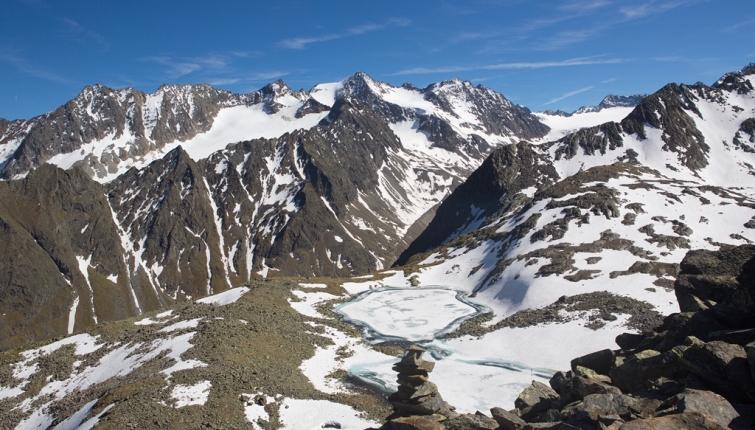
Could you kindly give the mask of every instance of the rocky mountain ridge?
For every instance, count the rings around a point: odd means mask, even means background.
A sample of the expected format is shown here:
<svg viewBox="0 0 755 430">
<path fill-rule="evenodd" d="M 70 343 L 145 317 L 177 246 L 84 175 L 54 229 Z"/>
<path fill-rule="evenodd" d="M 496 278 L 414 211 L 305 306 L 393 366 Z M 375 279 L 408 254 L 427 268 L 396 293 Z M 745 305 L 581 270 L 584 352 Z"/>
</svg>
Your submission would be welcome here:
<svg viewBox="0 0 755 430">
<path fill-rule="evenodd" d="M 555 141 L 531 145 L 524 143 L 496 149 L 480 168 L 438 208 L 436 217 L 399 258 L 398 265 L 408 265 L 407 276 L 416 276 L 423 282 L 443 280 L 449 284 L 462 286 L 496 309 L 496 321 L 523 309 L 541 308 L 555 302 L 561 295 L 605 290 L 654 303 L 663 314 L 674 311 L 664 299 L 686 250 L 755 242 L 751 221 L 755 215 L 755 193 L 751 187 L 754 161 L 749 140 L 750 118 L 755 117 L 755 93 L 751 88 L 755 75 L 752 71 L 727 75 L 714 86 L 670 84 L 646 98 L 623 120 L 585 128 Z M 642 285 L 646 288 L 628 288 L 628 284 Z"/>
<path fill-rule="evenodd" d="M 553 116 L 569 117 L 576 115 L 587 113 L 599 112 L 603 110 L 618 107 L 635 107 L 649 94 L 640 94 L 628 96 L 613 95 L 609 93 L 597 106 L 583 106 L 570 113 L 564 111 L 559 109 L 558 111 L 547 110 L 542 113 Z"/>
<path fill-rule="evenodd" d="M 14 327 L 0 336 L 2 348 L 76 331 L 100 321 L 131 316 L 183 300 L 212 294 L 258 277 L 282 275 L 320 275 L 341 276 L 370 272 L 390 265 L 432 216 L 435 206 L 481 162 L 493 146 L 527 137 L 537 137 L 548 131 L 526 108 L 516 106 L 492 90 L 454 80 L 419 90 L 410 86 L 392 87 L 359 73 L 339 83 L 317 86 L 310 91 L 293 91 L 280 80 L 244 96 L 204 86 L 164 86 L 151 96 L 132 89 L 113 90 L 100 86 L 87 87 L 78 97 L 52 113 L 27 121 L 2 123 L 4 133 L 0 148 L 10 155 L 2 174 L 17 179 L 0 183 L 7 191 L 7 202 L 29 199 L 29 205 L 9 205 L 0 216 L 25 245 L 23 259 L 32 260 L 32 253 L 50 254 L 53 265 L 36 279 L 12 257 L 2 259 L 8 275 L 0 290 L 9 300 L 3 300 L 2 324 Z M 49 214 L 56 220 L 38 228 L 28 222 L 34 212 Z M 108 233 L 87 236 L 87 246 L 71 247 L 95 224 Z M 70 206 L 78 194 L 90 196 L 97 209 Z M 67 191 L 47 196 L 41 191 L 46 187 Z M 72 227 L 65 230 L 53 230 L 58 223 Z M 6 240 L 5 254 L 16 252 Z M 55 251 L 44 245 L 54 240 Z M 271 136 L 248 139 L 256 133 Z M 98 249 L 110 250 L 106 259 Z"/>
</svg>

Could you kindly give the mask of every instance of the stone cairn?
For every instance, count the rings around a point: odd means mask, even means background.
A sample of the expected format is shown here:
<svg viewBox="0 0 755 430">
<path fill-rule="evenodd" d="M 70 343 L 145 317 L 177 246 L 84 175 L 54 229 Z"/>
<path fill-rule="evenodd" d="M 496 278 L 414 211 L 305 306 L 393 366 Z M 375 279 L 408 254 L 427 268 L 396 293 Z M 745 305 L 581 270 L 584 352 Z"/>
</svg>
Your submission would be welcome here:
<svg viewBox="0 0 755 430">
<path fill-rule="evenodd" d="M 448 416 L 454 408 L 447 404 L 442 398 L 436 385 L 428 380 L 429 373 L 433 370 L 435 363 L 421 358 L 422 354 L 425 350 L 413 344 L 406 351 L 401 361 L 395 364 L 392 369 L 398 372 L 398 391 L 390 396 L 389 400 L 394 408 L 394 416 L 427 415 L 437 414 L 443 416 Z"/>
</svg>

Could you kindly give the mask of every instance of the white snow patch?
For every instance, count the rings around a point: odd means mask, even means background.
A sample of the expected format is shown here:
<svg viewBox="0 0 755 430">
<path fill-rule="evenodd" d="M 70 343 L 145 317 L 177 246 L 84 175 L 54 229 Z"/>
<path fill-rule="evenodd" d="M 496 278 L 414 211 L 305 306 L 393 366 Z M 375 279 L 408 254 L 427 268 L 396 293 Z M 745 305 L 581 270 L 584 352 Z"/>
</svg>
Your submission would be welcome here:
<svg viewBox="0 0 755 430">
<path fill-rule="evenodd" d="M 176 407 L 179 408 L 191 405 L 204 405 L 206 402 L 209 396 L 211 385 L 210 381 L 205 380 L 192 385 L 185 385 L 179 384 L 175 385 L 171 393 L 171 397 L 176 400 Z"/>
<path fill-rule="evenodd" d="M 381 424 L 361 418 L 360 413 L 349 406 L 325 400 L 309 400 L 285 398 L 282 403 L 279 411 L 282 428 L 291 430 L 320 429 L 327 423 L 337 422 L 342 430 L 361 430 L 370 427 L 378 428 Z"/>
<path fill-rule="evenodd" d="M 315 318 L 324 318 L 324 316 L 317 311 L 316 306 L 321 302 L 338 298 L 338 296 L 323 292 L 306 292 L 298 290 L 292 290 L 292 293 L 301 301 L 295 301 L 289 300 L 290 306 L 300 313 Z"/>
<path fill-rule="evenodd" d="M 164 333 L 191 328 L 197 328 L 198 324 L 203 318 L 196 318 L 190 320 L 180 321 L 171 325 L 165 327 L 159 330 L 159 332 L 164 332 Z"/>
<path fill-rule="evenodd" d="M 200 299 L 196 300 L 196 303 L 210 304 L 214 304 L 222 306 L 234 303 L 242 296 L 249 291 L 249 287 L 237 287 L 224 292 L 220 293 Z"/>
</svg>

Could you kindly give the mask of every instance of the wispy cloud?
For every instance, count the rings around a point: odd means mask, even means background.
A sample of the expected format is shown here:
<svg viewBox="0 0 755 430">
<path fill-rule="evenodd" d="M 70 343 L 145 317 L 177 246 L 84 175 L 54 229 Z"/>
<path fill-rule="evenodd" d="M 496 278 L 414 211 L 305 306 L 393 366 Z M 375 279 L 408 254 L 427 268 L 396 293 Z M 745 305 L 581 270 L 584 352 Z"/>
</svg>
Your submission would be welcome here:
<svg viewBox="0 0 755 430">
<path fill-rule="evenodd" d="M 657 0 L 651 0 L 640 4 L 624 6 L 619 9 L 626 19 L 636 19 L 645 17 L 651 15 L 663 13 L 676 8 L 699 2 L 701 0 L 675 0 L 671 1 Z"/>
<path fill-rule="evenodd" d="M 31 64 L 24 58 L 12 54 L 4 53 L 0 53 L 0 61 L 10 65 L 22 73 L 31 76 L 51 81 L 66 84 L 71 82 L 69 80 L 55 73 L 35 66 Z"/>
<path fill-rule="evenodd" d="M 588 87 L 587 87 L 572 91 L 564 94 L 556 98 L 554 98 L 543 104 L 540 106 L 544 106 L 552 104 L 565 99 L 573 96 L 590 90 L 594 88 L 594 86 L 590 86 Z"/>
<path fill-rule="evenodd" d="M 755 25 L 755 19 L 749 19 L 751 20 L 742 21 L 724 29 L 722 30 L 725 32 L 734 32 L 738 30 L 743 27 L 749 27 Z"/>
<path fill-rule="evenodd" d="M 614 2 L 610 0 L 590 0 L 592 1 L 581 0 L 568 2 L 558 7 L 558 9 L 568 11 L 586 12 L 590 11 L 607 6 Z"/>
<path fill-rule="evenodd" d="M 617 80 L 617 78 L 611 78 L 601 81 L 602 84 L 613 82 Z"/>
<path fill-rule="evenodd" d="M 218 71 L 223 69 L 227 66 L 227 61 L 223 56 L 217 55 L 212 55 L 204 57 L 182 58 L 177 58 L 166 55 L 156 56 L 145 57 L 141 60 L 162 65 L 166 67 L 166 73 L 170 79 L 175 79 L 199 71 Z"/>
<path fill-rule="evenodd" d="M 99 46 L 104 51 L 108 51 L 110 48 L 110 43 L 101 35 L 95 32 L 82 27 L 78 22 L 67 18 L 60 18 L 60 20 L 64 25 L 66 30 L 63 37 L 69 40 L 82 44 L 92 43 Z"/>
<path fill-rule="evenodd" d="M 218 86 L 242 83 L 267 82 L 281 78 L 289 74 L 289 72 L 277 71 L 270 72 L 262 72 L 245 75 L 237 77 L 215 78 L 211 78 L 207 81 L 212 85 Z"/>
<path fill-rule="evenodd" d="M 597 57 L 585 57 L 581 58 L 576 58 L 560 61 L 526 62 L 521 62 L 501 63 L 478 66 L 453 66 L 433 68 L 417 68 L 407 69 L 393 73 L 392 75 L 405 75 L 426 74 L 449 73 L 482 70 L 524 69 L 534 69 L 558 67 L 566 67 L 605 64 L 614 64 L 628 62 L 628 59 L 614 58 L 605 59 Z"/>
<path fill-rule="evenodd" d="M 401 18 L 393 18 L 382 24 L 366 24 L 349 28 L 345 31 L 338 33 L 332 33 L 314 36 L 292 38 L 281 40 L 277 45 L 284 48 L 291 49 L 304 49 L 310 44 L 324 42 L 349 37 L 351 37 L 375 31 L 384 29 L 391 26 L 396 26 L 405 27 L 410 25 L 411 21 Z"/>
</svg>

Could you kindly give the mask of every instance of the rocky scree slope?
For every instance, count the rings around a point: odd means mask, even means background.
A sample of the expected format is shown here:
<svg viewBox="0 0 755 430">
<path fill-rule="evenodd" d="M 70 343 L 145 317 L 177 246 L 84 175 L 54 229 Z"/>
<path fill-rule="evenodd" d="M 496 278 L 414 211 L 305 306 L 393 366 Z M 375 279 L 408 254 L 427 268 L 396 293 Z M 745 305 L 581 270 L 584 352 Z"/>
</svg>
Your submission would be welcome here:
<svg viewBox="0 0 755 430">
<path fill-rule="evenodd" d="M 324 411 L 342 422 L 345 410 L 356 419 L 365 410 L 364 422 L 378 422 L 390 412 L 386 401 L 356 389 L 334 394 L 325 394 L 317 390 L 299 368 L 303 361 L 312 357 L 317 349 L 331 347 L 333 343 L 328 333 L 335 328 L 357 336 L 356 330 L 334 319 L 312 318 L 298 313 L 288 303 L 296 298 L 291 290 L 298 287 L 297 281 L 280 279 L 255 280 L 247 285 L 195 301 L 176 304 L 166 311 L 152 312 L 143 317 L 99 324 L 87 332 L 0 353 L 0 417 L 3 428 L 89 428 L 96 423 L 98 428 L 232 428 L 273 429 L 304 420 L 313 410 Z M 327 291 L 340 295 L 340 288 L 333 282 Z"/>
<path fill-rule="evenodd" d="M 694 248 L 716 249 L 721 246 L 755 242 L 755 191 L 752 187 L 755 161 L 749 130 L 755 114 L 754 70 L 728 74 L 711 87 L 670 84 L 646 98 L 623 120 L 581 130 L 556 141 L 537 144 L 522 143 L 499 148 L 439 207 L 433 220 L 396 262 L 423 284 L 441 283 L 467 289 L 494 309 L 498 320 L 523 309 L 539 308 L 555 302 L 559 297 L 606 290 L 653 303 L 663 315 L 675 311 L 669 293 L 685 251 Z"/>
<path fill-rule="evenodd" d="M 0 150 L 7 158 L 1 175 L 15 179 L 0 183 L 7 194 L 3 214 L 8 238 L 3 237 L 6 271 L 0 289 L 8 298 L 0 306 L 7 329 L 0 334 L 0 349 L 17 346 L 26 342 L 78 331 L 98 322 L 136 315 L 179 301 L 216 293 L 254 278 L 281 275 L 318 275 L 341 276 L 369 272 L 390 265 L 427 223 L 439 202 L 483 160 L 493 146 L 543 135 L 548 129 L 525 109 L 488 89 L 455 79 L 420 90 L 409 85 L 393 87 L 359 73 L 341 82 L 317 86 L 310 91 L 293 91 L 280 80 L 248 95 L 237 95 L 205 86 L 164 86 L 151 96 L 131 89 L 113 90 L 99 86 L 86 88 L 77 98 L 55 111 L 28 121 L 1 122 Z M 49 261 L 47 269 L 31 277 L 32 262 Z M 42 229 L 31 223 L 53 217 Z M 67 192 L 46 196 L 44 190 Z M 24 247 L 10 246 L 24 240 Z"/>
</svg>

